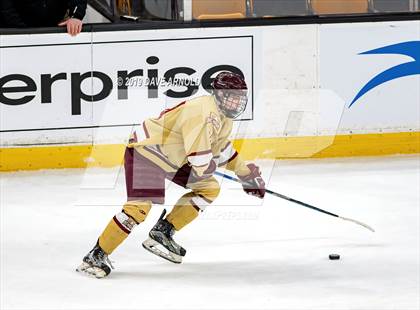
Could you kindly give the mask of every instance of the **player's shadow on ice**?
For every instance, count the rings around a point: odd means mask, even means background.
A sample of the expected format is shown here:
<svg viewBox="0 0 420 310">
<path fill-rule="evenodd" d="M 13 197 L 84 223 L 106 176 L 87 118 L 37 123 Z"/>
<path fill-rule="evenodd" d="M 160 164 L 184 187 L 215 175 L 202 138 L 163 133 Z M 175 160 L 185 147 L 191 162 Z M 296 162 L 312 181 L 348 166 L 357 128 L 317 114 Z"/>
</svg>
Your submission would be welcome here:
<svg viewBox="0 0 420 310">
<path fill-rule="evenodd" d="M 311 258 L 311 250 L 307 250 L 308 259 L 302 260 L 293 260 L 287 252 L 284 256 L 279 252 L 270 259 L 265 258 L 233 261 L 212 261 L 210 256 L 208 261 L 193 261 L 185 260 L 183 264 L 178 265 L 166 262 L 146 252 L 133 262 L 123 268 L 119 268 L 112 273 L 110 277 L 116 280 L 137 279 L 146 279 L 152 281 L 172 280 L 180 284 L 184 281 L 212 285 L 218 283 L 248 283 L 249 285 L 260 284 L 297 283 L 302 282 L 302 275 L 305 275 L 306 280 L 310 279 L 314 281 L 331 278 L 333 280 L 345 276 L 341 268 L 331 268 L 327 255 L 324 259 L 318 256 Z M 304 241 L 319 239 L 333 241 L 324 245 L 327 248 L 346 248 L 387 247 L 381 243 L 356 243 L 340 242 L 335 238 L 317 238 L 296 238 L 265 241 L 270 243 Z M 224 247 L 239 244 L 261 244 L 261 241 L 248 241 L 224 243 Z M 273 247 L 273 251 L 278 252 L 279 248 Z M 339 260 L 338 265 L 344 262 Z M 357 273 L 357 269 L 352 271 Z M 218 257 L 217 253 L 213 256 Z"/>
<path fill-rule="evenodd" d="M 273 284 L 298 282 L 302 282 L 302 274 L 306 275 L 307 280 L 308 276 L 313 280 L 330 278 L 336 278 L 336 275 L 325 273 L 322 269 L 318 269 L 311 263 L 306 264 L 290 262 L 286 260 L 275 261 L 271 260 L 260 260 L 258 261 L 202 262 L 186 262 L 180 265 L 174 265 L 170 263 L 160 262 L 153 263 L 149 261 L 140 265 L 133 270 L 127 271 L 116 270 L 110 277 L 116 280 L 139 279 L 153 282 L 160 281 L 166 282 L 171 280 L 173 285 L 178 282 L 181 285 L 187 281 L 198 285 L 211 286 L 224 283 L 225 284 L 240 285 Z"/>
</svg>

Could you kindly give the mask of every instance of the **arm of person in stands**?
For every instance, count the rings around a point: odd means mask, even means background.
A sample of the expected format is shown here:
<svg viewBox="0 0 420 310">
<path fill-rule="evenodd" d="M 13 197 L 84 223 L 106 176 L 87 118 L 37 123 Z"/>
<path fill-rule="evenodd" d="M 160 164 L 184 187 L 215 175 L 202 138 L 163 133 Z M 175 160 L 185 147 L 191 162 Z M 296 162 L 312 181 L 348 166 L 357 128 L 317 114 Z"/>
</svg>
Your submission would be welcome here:
<svg viewBox="0 0 420 310">
<path fill-rule="evenodd" d="M 82 29 L 82 21 L 86 13 L 87 4 L 87 0 L 70 0 L 69 3 L 69 18 L 59 23 L 59 26 L 65 26 L 67 29 L 68 34 L 74 36 L 80 33 Z"/>
<path fill-rule="evenodd" d="M 5 26 L 6 27 L 14 27 L 18 28 L 27 27 L 27 26 L 17 11 L 13 0 L 1 0 L 0 3 L 0 17 L 2 20 L 1 25 Z"/>
</svg>

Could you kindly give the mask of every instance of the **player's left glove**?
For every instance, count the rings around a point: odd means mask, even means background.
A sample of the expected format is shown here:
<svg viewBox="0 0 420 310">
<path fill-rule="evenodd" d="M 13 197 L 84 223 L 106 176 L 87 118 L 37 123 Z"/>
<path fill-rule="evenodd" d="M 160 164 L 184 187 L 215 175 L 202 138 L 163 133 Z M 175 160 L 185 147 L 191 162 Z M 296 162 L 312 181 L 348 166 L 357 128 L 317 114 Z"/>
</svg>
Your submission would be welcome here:
<svg viewBox="0 0 420 310">
<path fill-rule="evenodd" d="M 257 197 L 260 198 L 264 198 L 266 190 L 265 187 L 265 183 L 261 176 L 260 172 L 259 167 L 254 164 L 248 164 L 247 166 L 251 173 L 245 176 L 238 176 L 239 180 L 240 180 L 244 190 L 246 193 Z"/>
</svg>

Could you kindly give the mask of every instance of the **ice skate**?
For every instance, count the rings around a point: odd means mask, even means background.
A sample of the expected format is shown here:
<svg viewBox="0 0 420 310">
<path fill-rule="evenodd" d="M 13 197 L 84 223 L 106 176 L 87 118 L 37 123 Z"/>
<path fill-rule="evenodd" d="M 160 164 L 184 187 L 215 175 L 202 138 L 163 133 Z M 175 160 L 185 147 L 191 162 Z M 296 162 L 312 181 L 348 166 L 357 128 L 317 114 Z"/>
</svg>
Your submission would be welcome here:
<svg viewBox="0 0 420 310">
<path fill-rule="evenodd" d="M 75 270 L 77 271 L 96 278 L 103 278 L 110 274 L 111 270 L 113 267 L 109 259 L 107 254 L 102 250 L 97 243 L 94 248 L 84 257 L 82 264 Z"/>
<path fill-rule="evenodd" d="M 175 229 L 172 224 L 167 221 L 163 218 L 166 213 L 166 210 L 164 210 L 158 221 L 149 233 L 149 238 L 142 243 L 143 247 L 147 250 L 154 254 L 174 263 L 178 263 L 178 264 L 182 262 L 182 257 L 186 255 L 186 250 L 172 239 Z"/>
</svg>

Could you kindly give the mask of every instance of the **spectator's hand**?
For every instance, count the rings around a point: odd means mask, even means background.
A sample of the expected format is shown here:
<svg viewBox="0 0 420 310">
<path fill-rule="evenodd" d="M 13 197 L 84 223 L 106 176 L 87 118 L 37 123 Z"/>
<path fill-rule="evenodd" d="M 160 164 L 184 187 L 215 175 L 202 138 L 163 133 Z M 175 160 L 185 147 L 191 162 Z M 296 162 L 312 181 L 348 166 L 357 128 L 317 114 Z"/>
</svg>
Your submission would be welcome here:
<svg viewBox="0 0 420 310">
<path fill-rule="evenodd" d="M 58 24 L 58 26 L 65 26 L 67 27 L 67 31 L 69 35 L 74 36 L 78 35 L 81 32 L 82 28 L 82 21 L 76 18 L 70 18 L 66 20 L 65 20 Z"/>
</svg>

